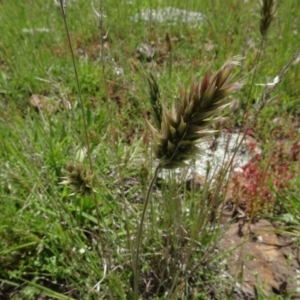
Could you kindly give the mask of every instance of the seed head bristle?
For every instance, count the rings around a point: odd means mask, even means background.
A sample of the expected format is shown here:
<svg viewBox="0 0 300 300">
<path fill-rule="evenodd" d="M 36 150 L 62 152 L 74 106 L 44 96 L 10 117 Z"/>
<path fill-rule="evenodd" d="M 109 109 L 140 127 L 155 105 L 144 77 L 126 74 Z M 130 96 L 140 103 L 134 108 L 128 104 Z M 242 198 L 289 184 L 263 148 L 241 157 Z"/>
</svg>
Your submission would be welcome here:
<svg viewBox="0 0 300 300">
<path fill-rule="evenodd" d="M 260 32 L 263 37 L 267 34 L 268 29 L 275 15 L 276 11 L 276 5 L 275 0 L 261 0 L 261 8 L 260 12 L 261 16 L 260 23 Z"/>
<path fill-rule="evenodd" d="M 211 125 L 218 119 L 218 115 L 231 101 L 227 96 L 231 93 L 238 90 L 242 84 L 238 82 L 233 82 L 232 77 L 232 70 L 238 62 L 240 58 L 236 58 L 238 59 L 226 62 L 221 69 L 213 75 L 209 69 L 205 74 L 201 83 L 192 82 L 188 93 L 183 87 L 180 87 L 179 94 L 180 98 L 177 107 L 173 105 L 171 109 L 162 106 L 161 121 L 160 127 L 155 128 L 148 122 L 153 135 L 153 140 L 154 152 L 156 156 L 161 162 L 162 167 L 170 169 L 184 166 L 186 160 L 190 159 L 201 152 L 197 144 L 206 137 L 215 133 L 216 131 L 207 129 Z"/>
<path fill-rule="evenodd" d="M 67 185 L 76 193 L 83 195 L 87 195 L 92 193 L 94 184 L 95 184 L 95 177 L 93 173 L 91 173 L 90 169 L 84 165 L 80 163 L 76 163 L 78 164 L 70 164 L 66 166 L 67 173 L 65 177 L 63 177 L 63 181 L 59 184 Z"/>
</svg>

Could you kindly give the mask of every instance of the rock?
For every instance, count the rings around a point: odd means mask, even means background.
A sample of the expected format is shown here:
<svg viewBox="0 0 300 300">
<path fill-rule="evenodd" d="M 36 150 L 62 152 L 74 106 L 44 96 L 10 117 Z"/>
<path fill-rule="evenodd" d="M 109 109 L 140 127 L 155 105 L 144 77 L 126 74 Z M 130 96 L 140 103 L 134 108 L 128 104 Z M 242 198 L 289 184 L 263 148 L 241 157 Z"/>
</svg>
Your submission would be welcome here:
<svg viewBox="0 0 300 300">
<path fill-rule="evenodd" d="M 275 229 L 271 223 L 266 220 L 260 220 L 256 223 L 252 224 L 240 222 L 231 225 L 224 235 L 219 248 L 223 251 L 230 251 L 227 260 L 228 271 L 230 275 L 241 280 L 241 290 L 251 294 L 255 295 L 257 289 L 266 296 L 270 296 L 274 293 L 278 295 L 292 294 L 295 297 L 300 297 L 300 288 L 297 276 L 299 271 L 299 253 L 297 258 L 292 245 L 287 239 L 275 235 Z"/>
<path fill-rule="evenodd" d="M 236 133 L 220 132 L 220 134 L 216 141 L 216 148 L 212 149 L 211 141 L 209 139 L 205 139 L 199 143 L 199 147 L 201 150 L 201 155 L 194 161 L 187 161 L 188 166 L 186 171 L 184 168 L 179 168 L 172 170 L 172 176 L 177 176 L 180 183 L 183 174 L 189 180 L 195 172 L 209 180 L 221 171 L 227 163 L 231 161 L 233 155 L 235 154 L 232 164 L 232 169 L 236 171 L 240 170 L 242 166 L 249 162 L 253 154 L 248 151 L 248 146 L 244 140 L 241 146 L 236 153 L 236 148 L 239 144 L 243 136 L 243 133 Z M 170 170 L 162 170 L 161 175 L 160 173 L 161 178 L 165 179 L 169 178 Z"/>
<path fill-rule="evenodd" d="M 145 9 L 134 15 L 131 19 L 132 21 L 137 22 L 140 20 L 143 20 L 147 22 L 156 22 L 160 23 L 169 22 L 174 23 L 178 22 L 189 23 L 201 22 L 205 19 L 204 15 L 198 12 L 187 11 L 185 10 L 179 9 L 172 7 L 164 7 L 166 8 L 150 9 Z"/>
</svg>

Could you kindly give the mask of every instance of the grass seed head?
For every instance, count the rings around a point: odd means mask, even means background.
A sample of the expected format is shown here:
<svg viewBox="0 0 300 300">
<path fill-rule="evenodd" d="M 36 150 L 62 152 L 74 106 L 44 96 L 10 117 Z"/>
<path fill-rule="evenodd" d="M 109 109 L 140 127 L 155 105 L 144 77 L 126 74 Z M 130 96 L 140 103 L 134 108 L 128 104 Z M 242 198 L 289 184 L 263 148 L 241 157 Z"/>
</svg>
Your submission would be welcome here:
<svg viewBox="0 0 300 300">
<path fill-rule="evenodd" d="M 157 83 L 153 74 L 149 74 L 151 75 L 147 78 L 149 86 L 150 101 L 152 109 L 152 118 L 156 128 L 160 128 L 160 126 L 162 119 L 162 106 L 160 98 L 160 92 L 159 87 Z"/>
<path fill-rule="evenodd" d="M 260 15 L 261 13 L 260 26 L 260 32 L 263 37 L 267 34 L 268 29 L 275 15 L 276 11 L 276 5 L 275 0 L 261 0 L 261 8 Z"/>
<path fill-rule="evenodd" d="M 67 165 L 66 170 L 67 168 L 67 173 L 65 177 L 63 177 L 63 181 L 59 184 L 68 185 L 74 192 L 75 193 L 83 195 L 88 195 L 92 193 L 94 184 L 95 182 L 95 177 L 88 167 L 80 163 L 76 163 L 78 164 L 71 164 Z"/>
<path fill-rule="evenodd" d="M 176 107 L 174 105 L 170 110 L 161 105 L 161 123 L 159 128 L 153 126 L 148 122 L 150 130 L 152 131 L 154 152 L 156 156 L 161 162 L 162 167 L 169 169 L 186 166 L 185 161 L 202 152 L 197 144 L 206 137 L 215 133 L 216 131 L 207 129 L 211 125 L 218 119 L 219 115 L 222 111 L 231 101 L 227 96 L 241 87 L 241 83 L 232 81 L 233 76 L 232 71 L 235 65 L 239 63 L 240 58 L 235 59 L 227 62 L 214 74 L 208 69 L 201 83 L 192 82 L 189 92 L 181 86 L 179 93 L 180 97 L 179 102 Z M 159 117 L 155 119 L 156 125 Z"/>
</svg>

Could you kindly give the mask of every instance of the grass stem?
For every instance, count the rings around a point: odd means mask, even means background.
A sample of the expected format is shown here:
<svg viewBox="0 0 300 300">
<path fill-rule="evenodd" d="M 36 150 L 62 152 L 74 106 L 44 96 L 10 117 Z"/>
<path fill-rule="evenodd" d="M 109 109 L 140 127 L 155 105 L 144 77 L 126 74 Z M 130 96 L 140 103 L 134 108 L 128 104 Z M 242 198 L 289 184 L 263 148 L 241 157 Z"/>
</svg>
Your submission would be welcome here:
<svg viewBox="0 0 300 300">
<path fill-rule="evenodd" d="M 152 179 L 149 185 L 146 196 L 141 217 L 140 222 L 138 226 L 138 230 L 136 240 L 136 249 L 134 267 L 135 268 L 134 273 L 134 300 L 138 300 L 139 295 L 138 294 L 139 273 L 139 261 L 140 249 L 142 233 L 144 220 L 145 218 L 145 214 L 149 203 L 150 197 L 154 183 L 155 183 L 158 173 L 162 167 L 160 163 L 156 168 Z"/>
<path fill-rule="evenodd" d="M 90 147 L 89 142 L 85 112 L 79 80 L 78 74 L 76 66 L 74 53 L 71 40 L 68 26 L 66 18 L 66 14 L 65 9 L 63 2 L 63 0 L 60 0 L 60 7 L 64 23 L 67 36 L 68 43 L 72 59 L 72 61 L 75 77 L 77 87 L 78 95 L 80 103 L 83 122 L 84 129 L 84 133 L 86 148 L 86 150 L 89 162 L 90 169 L 92 174 L 94 173 Z M 98 231 L 100 235 L 100 230 L 101 226 L 100 221 L 101 215 L 99 210 L 98 203 L 92 188 L 92 192 L 91 196 L 95 205 L 96 213 L 97 215 Z M 104 244 L 101 245 L 104 246 Z"/>
<path fill-rule="evenodd" d="M 89 140 L 88 136 L 86 119 L 85 115 L 83 99 L 82 98 L 81 88 L 80 86 L 78 74 L 76 66 L 74 53 L 67 22 L 65 10 L 63 2 L 63 0 L 60 0 L 60 6 L 63 19 L 67 36 L 68 43 L 72 59 L 72 61 L 75 77 L 77 88 L 81 109 L 84 128 L 84 134 L 86 147 L 87 151 L 87 155 L 89 160 L 90 168 L 90 169 L 93 174 L 93 166 L 91 157 L 91 153 L 89 144 Z"/>
</svg>

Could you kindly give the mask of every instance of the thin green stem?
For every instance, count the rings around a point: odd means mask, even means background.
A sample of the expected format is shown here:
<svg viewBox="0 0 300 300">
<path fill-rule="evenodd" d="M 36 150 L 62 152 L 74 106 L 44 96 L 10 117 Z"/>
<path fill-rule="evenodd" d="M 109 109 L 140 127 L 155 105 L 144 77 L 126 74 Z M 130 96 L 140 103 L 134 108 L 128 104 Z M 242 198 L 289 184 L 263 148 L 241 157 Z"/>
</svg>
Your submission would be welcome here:
<svg viewBox="0 0 300 300">
<path fill-rule="evenodd" d="M 138 230 L 136 240 L 136 252 L 134 266 L 134 300 L 138 300 L 139 295 L 138 294 L 139 273 L 139 261 L 140 249 L 142 233 L 144 220 L 145 218 L 145 214 L 149 203 L 150 197 L 154 183 L 155 183 L 158 173 L 162 167 L 160 163 L 156 168 L 152 179 L 149 185 L 146 196 L 140 221 L 138 228 Z"/>
<path fill-rule="evenodd" d="M 292 56 L 292 57 L 285 65 L 281 70 L 277 76 L 277 79 L 275 83 L 270 86 L 266 86 L 265 90 L 256 108 L 256 114 L 258 114 L 268 102 L 270 99 L 271 94 L 281 82 L 287 72 L 295 62 L 299 59 L 300 55 L 300 45 L 299 43 L 298 47 Z M 255 117 L 254 120 L 256 119 Z"/>
<path fill-rule="evenodd" d="M 98 16 L 98 27 L 100 31 L 100 39 L 101 47 L 100 52 L 101 60 L 102 70 L 104 85 L 106 96 L 106 106 L 108 113 L 110 113 L 109 104 L 109 93 L 108 89 L 106 72 L 105 53 L 105 38 L 106 40 L 109 32 L 109 26 L 107 31 L 106 29 L 105 31 L 103 19 L 104 21 L 104 15 L 103 0 L 102 0 L 100 1 L 99 2 L 99 10 L 100 14 Z"/>
<path fill-rule="evenodd" d="M 72 61 L 75 77 L 78 93 L 81 108 L 82 116 L 84 127 L 84 134 L 86 147 L 87 151 L 87 155 L 89 160 L 90 169 L 92 174 L 94 173 L 93 169 L 93 165 L 92 161 L 88 135 L 86 118 L 85 113 L 80 84 L 77 70 L 76 66 L 74 53 L 67 22 L 66 17 L 65 8 L 63 2 L 63 0 L 60 0 L 60 7 L 64 23 L 67 36 L 67 38 L 72 59 Z M 93 191 L 91 195 L 91 196 L 95 205 L 96 212 L 97 216 L 98 227 L 99 233 L 100 235 L 100 219 L 101 215 L 99 209 L 97 200 L 95 195 Z M 104 250 L 104 244 L 102 241 L 102 250 Z"/>
<path fill-rule="evenodd" d="M 72 62 L 74 70 L 75 77 L 78 93 L 81 109 L 83 122 L 84 126 L 84 132 L 85 142 L 87 150 L 87 155 L 89 160 L 90 168 L 90 169 L 93 174 L 93 166 L 91 157 L 91 153 L 89 143 L 87 127 L 86 119 L 85 115 L 83 99 L 82 98 L 81 87 L 80 87 L 78 74 L 76 66 L 74 53 L 69 32 L 64 5 L 63 4 L 63 0 L 60 0 L 60 5 L 61 11 L 63 18 L 64 23 L 68 42 L 72 59 Z"/>
<path fill-rule="evenodd" d="M 246 100 L 246 107 L 245 111 L 248 111 L 249 103 L 252 91 L 252 89 L 254 85 L 254 81 L 256 76 L 258 65 L 264 46 L 266 39 L 265 41 L 265 37 L 263 37 L 261 41 L 259 49 L 257 55 L 256 55 L 254 64 L 255 68 L 253 74 L 250 85 L 250 87 Z"/>
<path fill-rule="evenodd" d="M 254 85 L 254 81 L 256 76 L 258 64 L 265 44 L 266 40 L 265 36 L 263 36 L 260 45 L 259 50 L 255 58 L 255 64 L 254 62 L 255 67 L 251 81 L 249 90 L 248 95 L 246 99 L 246 107 L 245 111 L 248 111 L 248 108 L 251 95 L 252 89 Z M 225 177 L 229 169 L 232 167 L 233 161 L 245 138 L 247 134 L 247 130 L 251 128 L 252 120 L 247 124 L 246 129 L 243 134 L 241 140 L 237 142 L 237 146 L 230 160 L 229 164 L 227 164 L 225 170 L 224 175 L 221 181 L 219 181 L 218 188 L 216 188 L 217 192 L 221 185 L 221 183 Z M 240 132 L 239 135 L 240 137 Z"/>
</svg>

